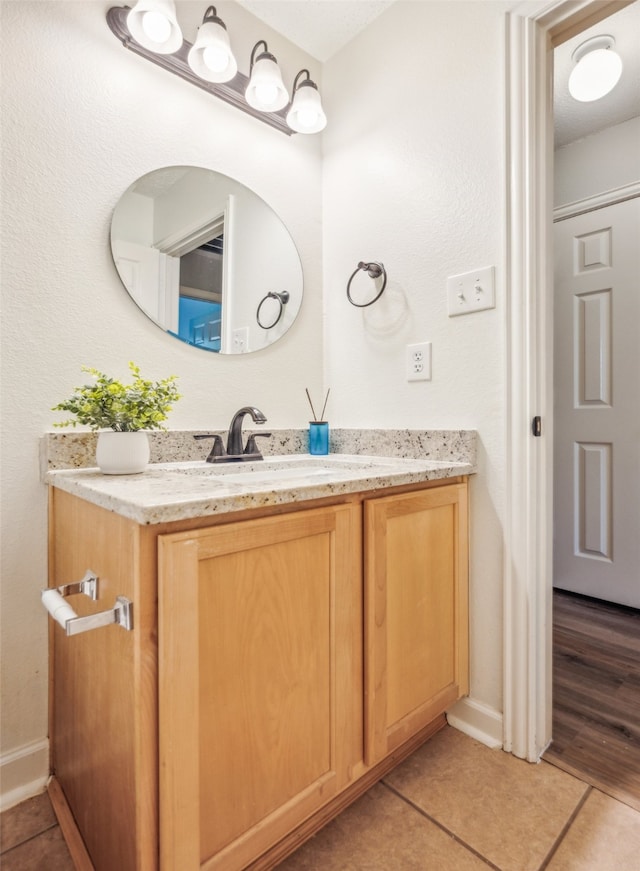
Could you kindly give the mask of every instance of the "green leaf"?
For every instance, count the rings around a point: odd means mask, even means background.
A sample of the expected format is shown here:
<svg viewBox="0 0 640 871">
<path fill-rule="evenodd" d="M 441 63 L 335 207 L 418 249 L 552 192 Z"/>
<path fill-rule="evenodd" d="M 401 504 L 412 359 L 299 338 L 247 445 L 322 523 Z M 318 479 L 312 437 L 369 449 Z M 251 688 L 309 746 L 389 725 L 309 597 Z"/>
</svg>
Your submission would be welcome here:
<svg viewBox="0 0 640 871">
<path fill-rule="evenodd" d="M 68 412 L 74 416 L 53 425 L 57 427 L 85 425 L 94 430 L 108 428 L 118 431 L 136 431 L 142 429 L 164 429 L 163 423 L 172 409 L 172 403 L 181 398 L 176 385 L 177 376 L 173 375 L 155 382 L 141 377 L 139 367 L 130 361 L 128 365 L 133 377 L 132 384 L 126 385 L 91 367 L 82 366 L 82 371 L 91 375 L 95 383 L 76 387 L 70 397 L 54 406 L 52 410 Z"/>
</svg>

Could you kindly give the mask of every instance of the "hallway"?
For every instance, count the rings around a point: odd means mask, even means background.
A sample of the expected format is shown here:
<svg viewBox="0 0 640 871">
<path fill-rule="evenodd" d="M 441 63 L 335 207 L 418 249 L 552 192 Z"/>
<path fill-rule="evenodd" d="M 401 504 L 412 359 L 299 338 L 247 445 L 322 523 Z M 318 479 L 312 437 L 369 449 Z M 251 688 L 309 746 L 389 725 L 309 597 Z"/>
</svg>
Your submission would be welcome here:
<svg viewBox="0 0 640 871">
<path fill-rule="evenodd" d="M 640 811 L 640 611 L 556 590 L 554 594 L 554 615 L 553 742 L 543 758 L 621 801 Z"/>
</svg>

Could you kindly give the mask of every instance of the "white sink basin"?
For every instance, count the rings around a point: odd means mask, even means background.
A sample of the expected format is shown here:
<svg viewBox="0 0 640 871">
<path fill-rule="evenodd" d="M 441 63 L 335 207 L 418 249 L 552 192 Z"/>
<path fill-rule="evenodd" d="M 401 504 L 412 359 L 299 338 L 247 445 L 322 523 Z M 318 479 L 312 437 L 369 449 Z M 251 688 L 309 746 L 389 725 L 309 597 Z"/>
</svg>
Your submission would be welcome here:
<svg viewBox="0 0 640 871">
<path fill-rule="evenodd" d="M 185 464 L 179 467 L 173 467 L 172 471 L 191 476 L 205 476 L 219 479 L 221 483 L 251 485 L 273 484 L 304 480 L 341 480 L 365 475 L 369 472 L 380 472 L 394 467 L 394 461 L 375 457 L 358 458 L 351 456 L 328 455 L 324 456 L 298 455 L 267 458 L 263 461 L 253 462 L 208 463 L 204 462 Z"/>
</svg>

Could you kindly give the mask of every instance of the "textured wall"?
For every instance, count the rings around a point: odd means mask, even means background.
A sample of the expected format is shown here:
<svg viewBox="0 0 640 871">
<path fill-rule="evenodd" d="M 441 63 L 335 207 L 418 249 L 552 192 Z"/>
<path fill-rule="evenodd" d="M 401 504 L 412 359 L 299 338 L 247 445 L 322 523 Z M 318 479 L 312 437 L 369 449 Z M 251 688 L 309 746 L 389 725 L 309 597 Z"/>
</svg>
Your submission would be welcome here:
<svg viewBox="0 0 640 871">
<path fill-rule="evenodd" d="M 2 493 L 2 735 L 3 793 L 46 775 L 47 695 L 47 618 L 39 603 L 39 589 L 46 584 L 46 489 L 38 479 L 38 437 L 61 417 L 49 409 L 83 379 L 80 366 L 85 363 L 125 377 L 130 358 L 151 378 L 177 373 L 183 397 L 169 422 L 173 428 L 225 428 L 235 410 L 248 402 L 262 408 L 273 427 L 305 426 L 308 416 L 304 387 L 322 394 L 321 277 L 321 166 L 319 137 L 287 137 L 126 51 L 108 29 L 104 15 L 112 2 L 2 3 L 3 144 L 2 377 L 3 396 Z M 224 172 L 256 191 L 285 221 L 300 252 L 305 278 L 305 300 L 298 321 L 280 342 L 259 354 L 220 358 L 173 340 L 147 320 L 124 291 L 111 260 L 109 237 L 111 212 L 131 181 L 159 166 L 193 164 Z M 216 8 L 226 22 L 245 74 L 252 43 L 265 36 L 290 84 L 298 69 L 308 66 L 319 79 L 318 64 L 233 3 L 220 2 Z M 206 4 L 182 1 L 178 14 L 187 38 L 192 41 Z"/>
<path fill-rule="evenodd" d="M 331 385 L 328 418 L 337 427 L 472 428 L 479 430 L 479 475 L 473 480 L 471 525 L 472 695 L 480 704 L 500 710 L 502 673 L 502 517 L 504 497 L 504 333 L 506 289 L 503 284 L 503 14 L 509 4 L 497 2 L 397 2 L 323 69 L 323 95 L 329 120 L 320 158 L 320 137 L 287 138 L 123 50 L 103 21 L 109 2 L 2 3 L 3 29 L 3 399 L 3 759 L 24 785 L 42 775 L 46 764 L 46 621 L 37 593 L 46 580 L 46 493 L 38 478 L 37 438 L 57 417 L 48 409 L 78 383 L 81 363 L 123 374 L 131 357 L 153 378 L 176 372 L 184 395 L 169 423 L 174 428 L 225 428 L 235 408 L 250 401 L 263 409 L 274 427 L 299 427 L 308 419 L 304 386 L 316 397 Z M 299 319 L 279 344 L 247 358 L 215 358 L 168 339 L 141 314 L 121 286 L 111 260 L 108 241 L 112 208 L 132 180 L 156 167 L 181 163 L 205 166 L 229 174 L 259 193 L 286 222 L 300 251 L 305 277 L 305 298 Z M 497 266 L 497 310 L 449 320 L 446 313 L 445 277 L 491 263 Z M 254 41 L 266 36 L 289 82 L 303 65 L 318 77 L 318 65 L 231 2 L 216 4 L 245 59 Z M 389 271 L 389 287 L 379 305 L 361 311 L 347 304 L 345 284 L 359 259 L 383 260 Z M 408 342 L 433 341 L 433 381 L 409 384 L 405 380 L 404 348 Z M 179 17 L 191 39 L 204 10 L 202 2 L 179 2 Z"/>
<path fill-rule="evenodd" d="M 331 416 L 346 426 L 433 428 L 473 427 L 479 431 L 479 473 L 471 485 L 471 694 L 478 702 L 500 710 L 502 683 L 502 517 L 504 498 L 504 349 L 505 297 L 502 244 L 504 228 L 503 152 L 503 20 L 507 4 L 492 2 L 400 2 L 391 6 L 352 43 L 324 66 L 324 86 L 332 113 L 324 138 L 324 235 L 327 383 L 331 385 Z M 446 277 L 488 265 L 496 265 L 497 309 L 452 319 L 447 316 Z M 359 260 L 382 260 L 389 273 L 389 286 L 380 302 L 365 310 L 352 307 L 345 298 L 345 283 Z M 433 342 L 433 381 L 408 383 L 405 379 L 405 345 L 421 341 Z"/>
<path fill-rule="evenodd" d="M 556 150 L 554 157 L 554 204 L 558 206 L 580 200 L 640 180 L 640 116 L 579 140 Z"/>
</svg>

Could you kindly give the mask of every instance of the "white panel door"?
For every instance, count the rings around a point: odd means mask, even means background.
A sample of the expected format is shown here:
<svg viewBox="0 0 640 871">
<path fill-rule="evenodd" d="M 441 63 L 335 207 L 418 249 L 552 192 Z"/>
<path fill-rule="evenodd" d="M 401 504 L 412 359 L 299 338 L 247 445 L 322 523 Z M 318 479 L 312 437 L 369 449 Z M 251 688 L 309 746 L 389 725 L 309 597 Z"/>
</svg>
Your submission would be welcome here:
<svg viewBox="0 0 640 871">
<path fill-rule="evenodd" d="M 554 587 L 634 607 L 640 607 L 640 199 L 636 198 L 555 223 L 554 232 L 555 254 L 554 375 Z"/>
<path fill-rule="evenodd" d="M 116 266 L 125 286 L 139 307 L 160 326 L 177 334 L 179 327 L 179 283 L 180 257 L 166 254 L 151 246 L 146 246 L 118 239 L 114 244 L 114 255 Z"/>
<path fill-rule="evenodd" d="M 149 316 L 158 323 L 158 293 L 160 281 L 160 252 L 152 247 L 117 239 L 114 244 L 114 258 L 116 266 L 125 286 L 136 303 Z"/>
<path fill-rule="evenodd" d="M 157 321 L 164 329 L 175 333 L 179 331 L 180 269 L 180 257 L 160 253 L 159 266 L 158 307 L 158 314 Z"/>
</svg>

